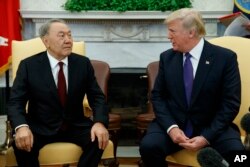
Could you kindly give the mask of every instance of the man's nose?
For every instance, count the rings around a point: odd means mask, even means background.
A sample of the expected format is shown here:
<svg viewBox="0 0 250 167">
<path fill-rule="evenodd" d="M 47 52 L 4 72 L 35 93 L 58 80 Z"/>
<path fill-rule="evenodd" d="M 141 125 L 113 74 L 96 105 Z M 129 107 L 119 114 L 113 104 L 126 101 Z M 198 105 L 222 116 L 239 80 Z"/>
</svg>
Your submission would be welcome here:
<svg viewBox="0 0 250 167">
<path fill-rule="evenodd" d="M 169 33 L 167 33 L 167 37 L 168 39 L 172 39 L 172 35 Z"/>
<path fill-rule="evenodd" d="M 68 44 L 68 42 L 72 42 L 72 37 L 67 35 L 66 35 L 64 39 L 66 43 L 67 42 Z"/>
</svg>

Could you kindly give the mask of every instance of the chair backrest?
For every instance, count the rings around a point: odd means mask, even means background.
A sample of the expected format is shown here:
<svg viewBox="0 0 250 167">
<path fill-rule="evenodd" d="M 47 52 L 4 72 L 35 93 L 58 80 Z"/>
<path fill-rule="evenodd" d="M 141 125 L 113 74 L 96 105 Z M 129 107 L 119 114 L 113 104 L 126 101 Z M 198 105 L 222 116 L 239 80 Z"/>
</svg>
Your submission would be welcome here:
<svg viewBox="0 0 250 167">
<path fill-rule="evenodd" d="M 153 110 L 153 108 L 152 103 L 150 99 L 151 99 L 151 92 L 153 89 L 156 77 L 157 77 L 159 66 L 159 61 L 154 61 L 156 62 L 152 62 L 148 64 L 146 74 L 147 72 L 148 80 L 148 99 L 147 112 L 150 113 L 154 113 Z"/>
<path fill-rule="evenodd" d="M 248 112 L 250 103 L 250 73 L 249 75 L 250 69 L 250 57 L 249 53 L 250 43 L 250 39 L 245 38 L 241 37 L 225 36 L 222 37 L 214 38 L 208 41 L 210 42 L 217 45 L 228 48 L 232 50 L 237 53 L 237 59 L 238 61 L 241 78 L 241 105 L 239 113 L 235 119 L 234 121 L 238 126 L 240 129 L 242 137 L 243 136 L 245 136 L 245 132 L 243 130 L 240 125 L 241 118 Z"/>
<path fill-rule="evenodd" d="M 15 78 L 17 69 L 20 62 L 22 60 L 33 55 L 46 50 L 46 49 L 42 41 L 39 37 L 28 40 L 22 41 L 17 41 L 13 40 L 12 43 L 12 76 L 13 80 Z M 73 47 L 72 52 L 82 55 L 85 55 L 85 46 L 83 41 L 79 41 L 81 42 L 73 42 Z"/>
<path fill-rule="evenodd" d="M 106 98 L 107 101 L 108 82 L 108 81 L 110 77 L 110 69 L 109 65 L 105 62 L 97 60 L 91 60 L 91 63 L 94 69 L 97 82 L 98 82 L 98 84 L 103 92 Z"/>
<path fill-rule="evenodd" d="M 159 67 L 159 61 L 154 61 L 156 62 L 150 62 L 152 63 L 148 64 L 147 68 L 148 82 L 148 88 L 149 92 L 148 92 L 151 97 L 151 92 L 154 86 L 155 80 L 157 76 Z"/>
</svg>

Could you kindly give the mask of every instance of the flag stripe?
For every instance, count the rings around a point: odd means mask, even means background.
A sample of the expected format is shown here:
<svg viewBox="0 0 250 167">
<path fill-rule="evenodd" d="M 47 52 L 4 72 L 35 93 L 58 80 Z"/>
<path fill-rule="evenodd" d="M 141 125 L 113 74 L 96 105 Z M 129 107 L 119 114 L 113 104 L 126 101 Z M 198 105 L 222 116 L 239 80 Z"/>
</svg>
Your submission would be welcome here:
<svg viewBox="0 0 250 167">
<path fill-rule="evenodd" d="M 0 75 L 4 73 L 9 68 L 9 64 L 11 61 L 11 41 L 14 40 L 21 40 L 21 35 L 20 14 L 19 12 L 20 4 L 19 0 L 1 0 L 0 5 L 0 12 L 1 10 L 0 19 L 0 28 L 1 26 L 0 33 Z M 4 42 L 7 38 L 8 40 L 9 41 L 5 42 Z M 4 46 L 7 44 L 9 46 Z"/>
</svg>

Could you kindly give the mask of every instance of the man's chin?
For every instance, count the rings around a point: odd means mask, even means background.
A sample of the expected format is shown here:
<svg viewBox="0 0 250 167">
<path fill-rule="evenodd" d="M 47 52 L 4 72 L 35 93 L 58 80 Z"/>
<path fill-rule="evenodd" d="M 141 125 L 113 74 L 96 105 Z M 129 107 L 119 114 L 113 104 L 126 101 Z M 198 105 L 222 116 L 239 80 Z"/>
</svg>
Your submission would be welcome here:
<svg viewBox="0 0 250 167">
<path fill-rule="evenodd" d="M 68 56 L 69 55 L 72 53 L 72 49 L 69 49 L 64 51 L 64 55 Z"/>
</svg>

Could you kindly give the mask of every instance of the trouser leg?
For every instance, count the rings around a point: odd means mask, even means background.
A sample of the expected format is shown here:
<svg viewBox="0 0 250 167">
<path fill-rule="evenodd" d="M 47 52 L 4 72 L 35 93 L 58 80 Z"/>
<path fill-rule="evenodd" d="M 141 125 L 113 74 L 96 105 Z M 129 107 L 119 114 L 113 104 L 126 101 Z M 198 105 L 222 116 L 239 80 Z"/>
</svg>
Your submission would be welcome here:
<svg viewBox="0 0 250 167">
<path fill-rule="evenodd" d="M 91 138 L 90 133 L 91 127 L 76 127 L 67 132 L 62 133 L 62 136 L 64 136 L 65 141 L 68 142 L 74 143 L 80 146 L 83 150 L 83 152 L 80 158 L 78 163 L 78 167 L 97 167 L 102 155 L 103 151 L 103 150 L 100 149 L 99 150 L 97 137 L 96 137 L 94 142 L 91 141 Z"/>
<path fill-rule="evenodd" d="M 17 149 L 14 143 L 13 145 L 14 151 L 17 163 L 19 167 L 39 167 L 38 154 L 39 156 L 39 150 L 35 148 L 31 148 L 33 149 L 29 152 L 22 150 Z"/>
<path fill-rule="evenodd" d="M 230 165 L 230 167 L 236 167 L 244 165 L 243 164 L 234 162 L 235 155 L 241 152 L 242 154 L 245 150 L 244 146 L 240 138 L 240 133 L 235 130 L 231 128 L 227 128 L 229 129 L 227 130 L 219 136 L 218 137 L 216 140 L 211 143 L 211 146 L 220 153 L 223 157 Z M 228 135 L 229 134 L 231 135 Z"/>
<path fill-rule="evenodd" d="M 222 156 L 230 165 L 230 167 L 236 167 L 240 166 L 245 167 L 243 163 L 239 163 L 239 160 L 238 162 L 234 162 L 235 156 L 238 155 L 244 154 L 247 153 L 243 151 L 245 151 L 245 149 L 241 141 L 237 139 L 230 139 L 226 140 L 222 141 L 224 142 L 218 143 L 218 146 L 214 148 L 222 155 Z M 223 148 L 225 149 L 222 149 Z"/>
<path fill-rule="evenodd" d="M 154 123 L 151 123 L 149 127 L 148 131 L 144 137 L 142 139 L 140 145 L 140 149 L 139 149 L 143 163 L 144 167 L 167 167 L 166 156 L 181 149 L 178 145 L 174 144 L 166 132 L 160 128 L 158 124 Z"/>
<path fill-rule="evenodd" d="M 33 147 L 32 147 L 30 152 L 25 151 L 23 150 L 19 150 L 16 146 L 14 141 L 13 143 L 13 147 L 16 159 L 17 162 L 19 167 L 39 167 L 39 162 L 38 158 L 39 154 L 39 150 L 46 144 L 50 142 L 46 137 L 38 136 L 40 135 L 33 134 L 33 139 L 34 139 L 33 143 Z"/>
<path fill-rule="evenodd" d="M 99 162 L 100 162 L 101 157 L 103 152 L 104 151 L 98 148 L 98 143 L 96 140 L 95 142 L 91 142 L 84 147 L 83 149 L 84 149 L 83 153 L 80 158 L 79 160 L 78 167 L 97 167 Z"/>
</svg>

